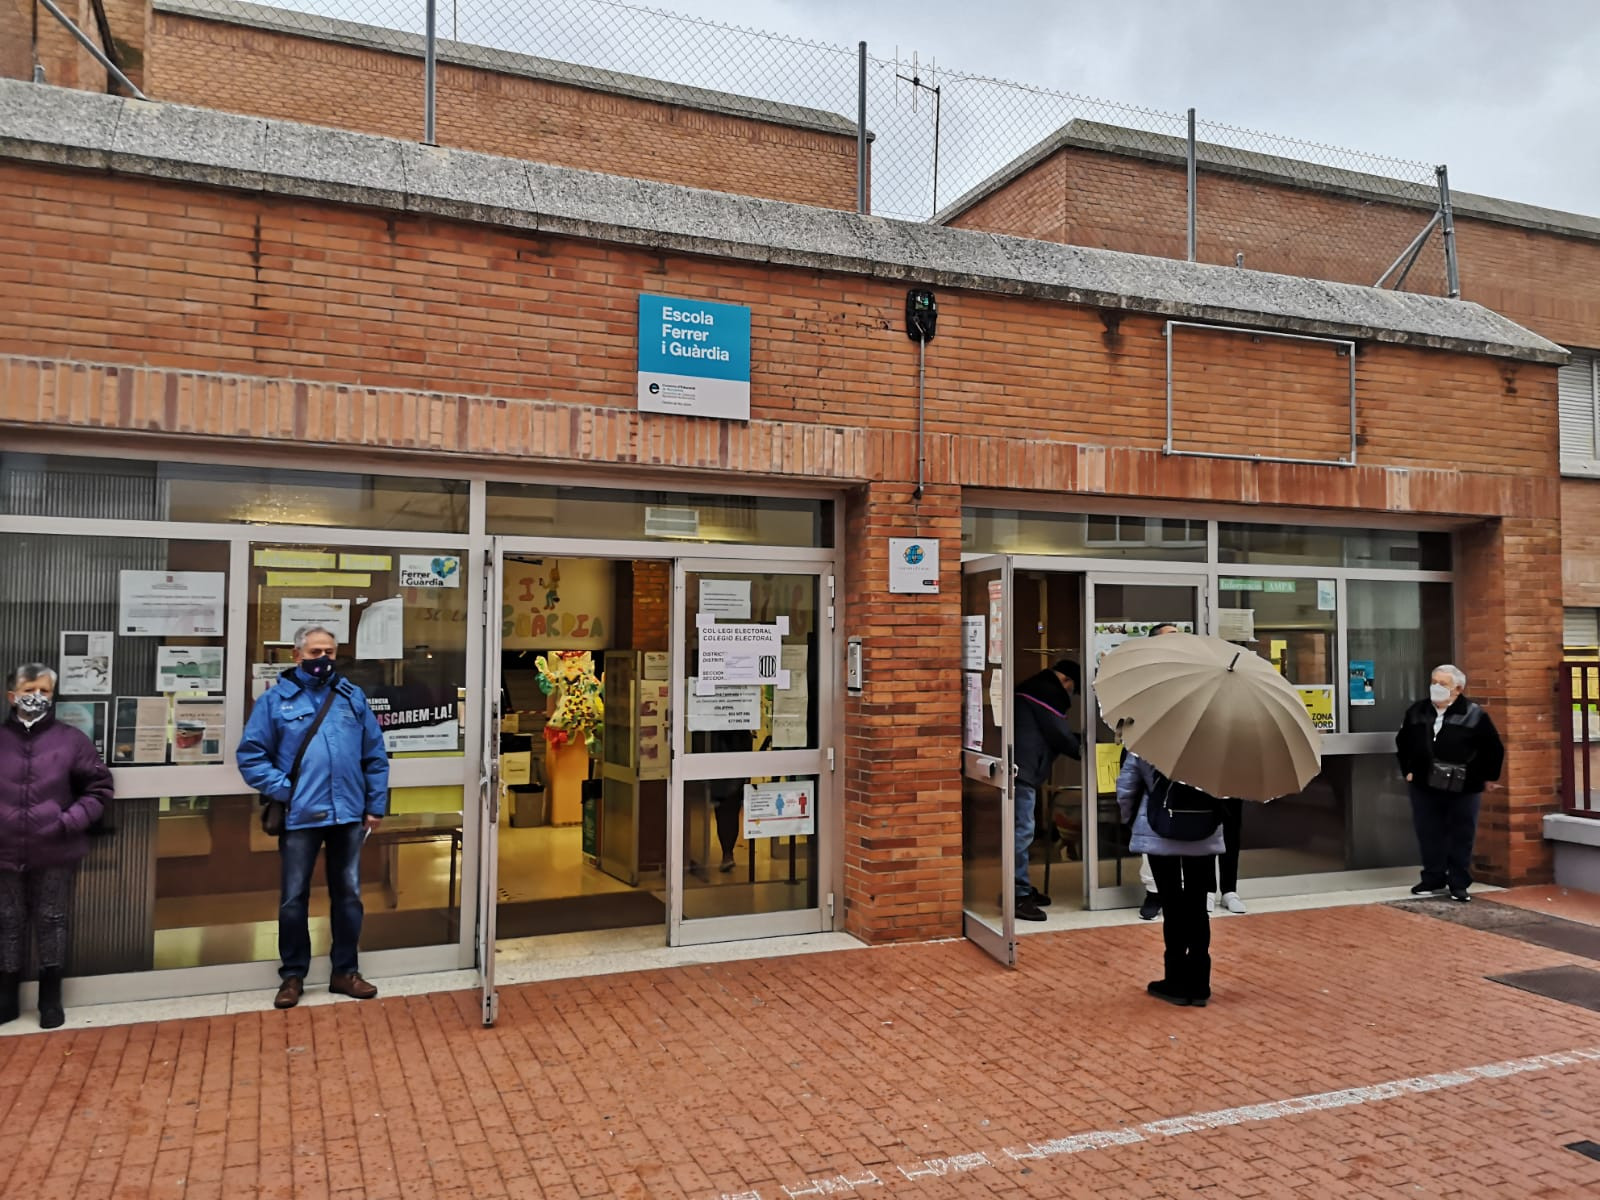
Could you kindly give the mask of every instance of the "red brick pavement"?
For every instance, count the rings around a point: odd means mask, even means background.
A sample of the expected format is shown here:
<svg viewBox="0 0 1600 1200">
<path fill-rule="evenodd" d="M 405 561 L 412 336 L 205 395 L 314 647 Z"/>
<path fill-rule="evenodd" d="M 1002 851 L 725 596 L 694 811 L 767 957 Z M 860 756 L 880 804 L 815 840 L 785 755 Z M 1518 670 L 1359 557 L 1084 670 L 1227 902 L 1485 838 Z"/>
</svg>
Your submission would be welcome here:
<svg viewBox="0 0 1600 1200">
<path fill-rule="evenodd" d="M 1577 961 L 1555 952 L 1388 908 L 1364 907 L 1217 919 L 1215 1001 L 1207 1010 L 1173 1009 L 1142 994 L 1158 963 L 1159 933 L 1152 925 L 1029 937 L 1018 972 L 1003 971 L 966 943 L 943 943 L 657 971 L 506 989 L 497 1028 L 479 1029 L 472 992 L 5 1039 L 0 1046 L 0 1192 L 7 1196 L 70 1197 L 683 1197 L 838 1195 L 936 1200 L 942 1197 L 1572 1197 L 1600 1195 L 1600 1165 L 1561 1146 L 1600 1135 L 1600 1061 L 1580 1062 L 1421 1094 L 1030 1160 L 1005 1154 L 1049 1139 L 1600 1044 L 1600 1015 L 1485 981 L 1483 975 Z"/>
</svg>

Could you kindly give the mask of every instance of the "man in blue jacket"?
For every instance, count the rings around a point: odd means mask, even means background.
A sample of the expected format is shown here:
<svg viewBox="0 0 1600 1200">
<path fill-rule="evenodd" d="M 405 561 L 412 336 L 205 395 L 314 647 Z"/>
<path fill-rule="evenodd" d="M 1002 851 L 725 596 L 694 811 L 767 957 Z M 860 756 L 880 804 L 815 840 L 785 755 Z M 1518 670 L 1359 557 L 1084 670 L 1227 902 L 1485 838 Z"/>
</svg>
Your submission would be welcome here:
<svg viewBox="0 0 1600 1200">
<path fill-rule="evenodd" d="M 325 846 L 332 934 L 330 991 L 360 999 L 376 997 L 377 989 L 359 974 L 357 957 L 363 914 L 359 874 L 360 852 L 368 833 L 378 827 L 387 810 L 389 767 L 382 732 L 361 690 L 335 672 L 337 638 L 325 628 L 311 625 L 296 631 L 293 667 L 256 701 L 237 751 L 237 763 L 245 781 L 265 798 L 286 804 L 284 831 L 279 843 L 282 868 L 279 917 L 280 985 L 274 1003 L 280 1009 L 292 1008 L 300 999 L 312 955 L 307 913 L 311 881 L 319 850 Z M 303 743 L 305 748 L 294 783 L 288 777 Z"/>
</svg>

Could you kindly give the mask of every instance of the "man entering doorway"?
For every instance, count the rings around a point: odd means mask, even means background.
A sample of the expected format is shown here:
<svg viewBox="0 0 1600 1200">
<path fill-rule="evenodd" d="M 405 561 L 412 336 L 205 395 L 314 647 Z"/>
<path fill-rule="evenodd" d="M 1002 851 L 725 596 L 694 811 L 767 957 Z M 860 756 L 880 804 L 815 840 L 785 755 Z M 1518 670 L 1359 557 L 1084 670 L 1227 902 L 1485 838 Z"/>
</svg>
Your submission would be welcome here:
<svg viewBox="0 0 1600 1200">
<path fill-rule="evenodd" d="M 361 690 L 336 672 L 337 639 L 326 627 L 308 626 L 295 632 L 294 663 L 256 703 L 237 751 L 237 763 L 245 782 L 265 798 L 286 805 L 280 842 L 281 884 L 279 917 L 280 985 L 273 1004 L 282 1010 L 298 1004 L 312 956 L 307 914 L 311 881 L 319 850 L 325 848 L 332 937 L 330 991 L 363 1000 L 377 996 L 377 988 L 359 974 L 357 955 L 363 917 L 359 872 L 361 847 L 387 811 L 389 766 L 381 730 Z"/>
<path fill-rule="evenodd" d="M 1014 804 L 1016 917 L 1021 920 L 1045 921 L 1044 906 L 1050 905 L 1050 897 L 1033 887 L 1029 873 L 1029 858 L 1035 831 L 1035 816 L 1039 790 L 1047 785 L 1055 758 L 1061 754 L 1081 759 L 1081 740 L 1067 721 L 1073 698 L 1081 683 L 1081 670 L 1076 662 L 1064 658 L 1048 669 L 1026 679 L 1017 687 L 1015 699 L 1015 728 L 1016 780 Z"/>
</svg>

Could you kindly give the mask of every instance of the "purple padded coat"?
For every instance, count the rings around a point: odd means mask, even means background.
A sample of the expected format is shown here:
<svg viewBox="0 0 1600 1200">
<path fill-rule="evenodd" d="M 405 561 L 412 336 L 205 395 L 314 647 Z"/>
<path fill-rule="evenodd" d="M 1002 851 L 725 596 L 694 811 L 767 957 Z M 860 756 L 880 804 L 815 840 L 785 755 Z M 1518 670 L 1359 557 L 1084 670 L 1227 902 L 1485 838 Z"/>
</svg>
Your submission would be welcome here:
<svg viewBox="0 0 1600 1200">
<path fill-rule="evenodd" d="M 113 778 L 90 739 L 78 729 L 59 723 L 48 714 L 27 728 L 13 715 L 0 726 L 0 870 L 13 872 L 74 864 L 87 855 L 90 847 L 87 831 L 113 797 Z"/>
</svg>

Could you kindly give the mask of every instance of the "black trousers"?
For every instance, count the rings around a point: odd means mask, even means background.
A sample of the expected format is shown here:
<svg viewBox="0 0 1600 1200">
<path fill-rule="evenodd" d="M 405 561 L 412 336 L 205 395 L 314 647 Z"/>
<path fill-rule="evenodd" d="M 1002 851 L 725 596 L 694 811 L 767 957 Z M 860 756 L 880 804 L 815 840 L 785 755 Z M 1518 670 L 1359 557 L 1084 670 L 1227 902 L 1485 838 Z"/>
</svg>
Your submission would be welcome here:
<svg viewBox="0 0 1600 1200">
<path fill-rule="evenodd" d="M 1223 811 L 1224 852 L 1218 858 L 1220 880 L 1218 891 L 1223 894 L 1238 891 L 1238 871 L 1243 801 L 1236 798 L 1225 798 L 1220 801 Z"/>
<path fill-rule="evenodd" d="M 718 839 L 725 859 L 733 857 L 735 847 L 742 831 L 742 797 L 728 797 L 713 803 Z"/>
<path fill-rule="evenodd" d="M 1207 894 L 1215 884 L 1216 856 L 1173 856 L 1150 854 L 1149 861 L 1163 905 L 1164 980 L 1174 991 L 1193 998 L 1209 998 L 1211 991 L 1210 925 L 1206 905 Z"/>
<path fill-rule="evenodd" d="M 1422 884 L 1431 888 L 1447 887 L 1464 892 L 1471 884 L 1471 864 L 1482 793 L 1457 794 L 1438 791 L 1413 782 L 1409 787 L 1413 818 L 1422 864 Z"/>
<path fill-rule="evenodd" d="M 39 969 L 64 969 L 69 945 L 69 923 L 78 866 L 73 864 L 19 872 L 0 872 L 0 972 L 17 973 L 24 971 L 30 935 L 36 944 Z"/>
</svg>

